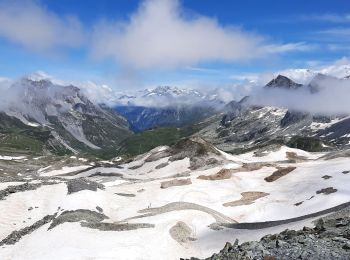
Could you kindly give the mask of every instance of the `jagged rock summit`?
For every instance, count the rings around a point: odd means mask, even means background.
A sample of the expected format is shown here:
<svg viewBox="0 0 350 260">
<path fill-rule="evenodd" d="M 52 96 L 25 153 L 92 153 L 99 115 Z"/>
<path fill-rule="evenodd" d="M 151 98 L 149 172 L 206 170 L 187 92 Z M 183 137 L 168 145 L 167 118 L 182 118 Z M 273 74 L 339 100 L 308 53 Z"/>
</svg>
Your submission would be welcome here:
<svg viewBox="0 0 350 260">
<path fill-rule="evenodd" d="M 287 77 L 286 77 L 282 75 L 278 75 L 277 77 L 273 79 L 268 83 L 267 83 L 265 87 L 268 88 L 274 88 L 291 89 L 298 89 L 304 85 L 295 82 Z"/>
</svg>

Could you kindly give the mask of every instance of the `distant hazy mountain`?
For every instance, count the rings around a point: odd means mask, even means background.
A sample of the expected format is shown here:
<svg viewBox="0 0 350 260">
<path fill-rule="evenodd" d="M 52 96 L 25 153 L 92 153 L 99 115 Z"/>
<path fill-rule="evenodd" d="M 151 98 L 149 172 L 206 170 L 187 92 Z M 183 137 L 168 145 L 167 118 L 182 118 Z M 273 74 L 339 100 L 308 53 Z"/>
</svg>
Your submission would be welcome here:
<svg viewBox="0 0 350 260">
<path fill-rule="evenodd" d="M 13 131 L 17 131 L 22 135 L 29 134 L 34 139 L 38 137 L 38 133 L 45 132 L 45 137 L 40 139 L 44 148 L 56 152 L 65 152 L 69 151 L 75 153 L 82 151 L 97 151 L 101 149 L 111 149 L 116 148 L 121 141 L 130 134 L 127 121 L 121 116 L 104 105 L 95 104 L 86 97 L 79 88 L 72 85 L 65 86 L 54 83 L 47 79 L 24 78 L 11 84 L 0 98 L 1 102 L 0 108 L 2 121 L 0 127 L 0 131 L 5 134 L 13 134 Z"/>
<path fill-rule="evenodd" d="M 116 104 L 121 106 L 124 105 L 142 106 L 153 107 L 166 107 L 180 105 L 207 104 L 208 103 L 217 105 L 224 104 L 225 98 L 220 94 L 218 89 L 211 90 L 207 92 L 189 88 L 180 88 L 173 86 L 160 86 L 151 89 L 147 89 L 136 91 L 125 91 L 121 93 L 117 93 L 115 99 Z"/>
<path fill-rule="evenodd" d="M 317 73 L 313 78 L 308 84 L 307 86 L 312 93 L 316 93 L 322 90 L 322 85 L 324 85 L 323 83 L 327 81 L 336 81 L 337 79 L 337 78 L 327 75 L 321 73 Z M 329 82 L 330 84 L 332 83 L 330 82 Z"/>
<path fill-rule="evenodd" d="M 152 89 L 142 90 L 132 94 L 121 94 L 118 98 L 118 105 L 115 106 L 115 110 L 128 119 L 129 122 L 132 128 L 136 132 L 155 127 L 162 126 L 183 126 L 187 124 L 192 124 L 198 121 L 216 113 L 222 109 L 225 104 L 225 102 L 215 90 L 208 93 L 204 93 L 193 89 L 181 89 L 176 87 L 163 86 Z"/>
</svg>

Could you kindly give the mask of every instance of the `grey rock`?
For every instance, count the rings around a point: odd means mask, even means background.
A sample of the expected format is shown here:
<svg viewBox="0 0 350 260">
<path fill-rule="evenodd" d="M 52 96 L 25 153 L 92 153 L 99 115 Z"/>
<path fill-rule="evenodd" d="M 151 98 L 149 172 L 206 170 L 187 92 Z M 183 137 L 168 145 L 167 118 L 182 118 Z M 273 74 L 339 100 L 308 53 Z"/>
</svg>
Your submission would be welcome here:
<svg viewBox="0 0 350 260">
<path fill-rule="evenodd" d="M 83 178 L 79 178 L 77 179 L 72 179 L 67 181 L 66 183 L 68 190 L 68 194 L 70 194 L 84 190 L 86 190 L 97 191 L 98 187 L 100 189 L 104 189 L 104 187 L 102 184 L 89 180 Z"/>
<path fill-rule="evenodd" d="M 82 227 L 86 227 L 94 229 L 97 229 L 101 231 L 125 231 L 134 230 L 142 228 L 154 228 L 155 226 L 154 224 L 142 223 L 118 223 L 90 222 L 82 222 L 81 225 Z"/>
<path fill-rule="evenodd" d="M 222 251 L 206 259 L 208 260 L 221 259 L 231 260 L 240 259 L 255 259 L 274 260 L 281 259 L 285 260 L 290 259 L 319 260 L 317 259 L 337 259 L 341 260 L 350 259 L 350 241 L 344 235 L 348 235 L 350 228 L 350 217 L 348 213 L 348 209 L 341 210 L 342 213 L 334 213 L 318 220 L 314 228 L 308 228 L 306 227 L 301 230 L 286 230 L 278 234 L 265 236 L 259 241 L 246 242 L 240 245 L 237 240 L 233 245 L 227 242 Z"/>
<path fill-rule="evenodd" d="M 78 210 L 70 211 L 66 211 L 62 212 L 59 216 L 54 219 L 53 220 L 49 228 L 50 229 L 52 229 L 61 224 L 68 222 L 78 222 L 85 221 L 89 223 L 93 223 L 100 222 L 105 219 L 109 218 L 105 215 L 101 213 L 89 210 L 84 209 L 80 209 Z"/>
<path fill-rule="evenodd" d="M 23 184 L 17 185 L 13 185 L 9 186 L 5 189 L 4 190 L 0 190 L 0 200 L 4 199 L 8 196 L 15 193 L 20 192 L 28 191 L 31 190 L 35 190 L 40 187 L 44 185 L 53 185 L 58 183 L 56 182 L 42 181 L 44 182 L 36 183 L 31 183 L 27 182 Z M 27 210 L 31 210 L 30 208 Z"/>
<path fill-rule="evenodd" d="M 56 214 L 52 215 L 48 215 L 39 220 L 33 224 L 19 230 L 14 231 L 4 239 L 1 241 L 0 242 L 0 246 L 7 245 L 12 245 L 18 242 L 22 237 L 31 233 L 37 229 L 53 220 L 56 216 Z"/>
</svg>

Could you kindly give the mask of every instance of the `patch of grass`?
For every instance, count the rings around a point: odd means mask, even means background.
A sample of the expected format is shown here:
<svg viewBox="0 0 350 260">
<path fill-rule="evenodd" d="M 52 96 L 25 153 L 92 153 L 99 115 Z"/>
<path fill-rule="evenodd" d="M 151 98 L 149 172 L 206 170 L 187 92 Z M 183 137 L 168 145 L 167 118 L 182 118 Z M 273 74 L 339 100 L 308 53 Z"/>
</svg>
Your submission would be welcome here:
<svg viewBox="0 0 350 260">
<path fill-rule="evenodd" d="M 207 119 L 203 122 L 180 128 L 173 127 L 155 128 L 140 133 L 134 134 L 124 130 L 116 131 L 109 129 L 108 125 L 103 126 L 99 125 L 98 128 L 89 128 L 89 125 L 94 125 L 91 118 L 87 117 L 86 124 L 86 135 L 91 137 L 97 145 L 103 147 L 103 149 L 95 150 L 78 141 L 66 131 L 60 122 L 54 117 L 49 117 L 49 122 L 54 122 L 56 126 L 55 130 L 70 146 L 79 151 L 83 157 L 94 159 L 96 158 L 108 160 L 117 156 L 130 157 L 144 153 L 158 146 L 165 145 L 172 145 L 178 142 L 182 138 L 187 137 L 197 132 L 205 127 L 215 120 L 215 117 Z M 49 129 L 41 127 L 32 127 L 24 124 L 16 118 L 8 116 L 4 113 L 0 113 L 0 152 L 9 153 L 42 154 L 46 151 L 49 151 L 56 155 L 62 156 L 73 154 L 67 149 L 52 136 Z M 108 135 L 107 142 L 103 135 Z M 124 137 L 125 139 L 120 142 Z"/>
<path fill-rule="evenodd" d="M 181 129 L 177 128 L 156 128 L 154 129 L 145 131 L 141 133 L 133 135 L 125 140 L 122 145 L 122 153 L 130 156 L 134 156 L 148 151 L 158 146 L 163 145 L 173 145 L 179 140 L 186 135 Z"/>
<path fill-rule="evenodd" d="M 156 128 L 152 129 L 133 135 L 128 138 L 122 143 L 122 147 L 120 151 L 120 154 L 131 156 L 135 156 L 146 152 L 158 146 L 165 145 L 171 146 L 178 142 L 182 138 L 190 136 L 198 131 L 205 126 L 202 124 L 197 124 L 195 125 L 189 126 L 181 128 L 168 127 L 164 128 Z"/>
<path fill-rule="evenodd" d="M 32 137 L 22 133 L 9 133 L 5 134 L 0 134 L 0 151 L 7 153 L 8 152 L 13 152 L 29 154 L 39 154 L 43 151 L 44 143 L 40 140 L 36 139 Z"/>
<path fill-rule="evenodd" d="M 10 117 L 3 113 L 0 113 L 0 151 L 6 153 L 15 153 L 32 154 L 41 154 L 43 150 L 45 142 L 49 139 L 49 131 L 25 125 L 19 120 L 15 118 Z"/>
<path fill-rule="evenodd" d="M 68 153 L 68 151 L 62 147 L 54 147 L 51 142 L 52 138 L 50 130 L 42 127 L 34 127 L 27 125 L 23 123 L 17 118 L 8 116 L 4 113 L 0 113 L 0 151 L 6 154 L 10 153 L 14 153 L 39 155 L 43 154 L 46 149 L 58 155 L 63 155 Z"/>
<path fill-rule="evenodd" d="M 236 155 L 238 155 L 244 153 L 246 153 L 259 149 L 272 145 L 281 145 L 285 144 L 283 137 L 280 137 L 275 139 L 269 140 L 258 140 L 254 143 L 260 142 L 258 144 L 248 147 L 235 148 L 235 149 L 226 152 Z"/>
<path fill-rule="evenodd" d="M 308 137 L 294 136 L 288 141 L 286 145 L 292 148 L 303 149 L 301 150 L 312 152 L 318 152 L 323 150 L 322 142 L 320 139 Z"/>
</svg>

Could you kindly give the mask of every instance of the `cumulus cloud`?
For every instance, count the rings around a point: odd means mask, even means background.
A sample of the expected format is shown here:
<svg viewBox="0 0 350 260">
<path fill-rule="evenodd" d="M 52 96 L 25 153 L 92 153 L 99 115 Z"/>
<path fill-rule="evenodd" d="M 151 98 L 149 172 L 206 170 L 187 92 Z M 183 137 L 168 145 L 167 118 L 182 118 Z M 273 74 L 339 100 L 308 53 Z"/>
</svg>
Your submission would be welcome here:
<svg viewBox="0 0 350 260">
<path fill-rule="evenodd" d="M 222 26 L 214 19 L 199 15 L 192 17 L 185 16 L 178 0 L 147 0 L 142 3 L 137 11 L 125 23 L 104 21 L 96 25 L 93 33 L 92 54 L 93 58 L 111 58 L 125 65 L 137 68 L 170 67 L 195 64 L 208 61 L 237 62 L 245 61 L 273 54 L 308 49 L 307 45 L 303 43 L 271 44 L 263 36 L 245 31 L 239 28 Z"/>
<path fill-rule="evenodd" d="M 86 82 L 78 83 L 76 84 L 89 99 L 93 102 L 97 104 L 100 103 L 104 103 L 108 105 L 114 105 L 115 101 L 115 94 L 111 88 L 107 85 L 103 84 L 100 85 L 92 81 L 88 81 Z"/>
<path fill-rule="evenodd" d="M 73 16 L 69 16 L 61 17 L 43 7 L 35 2 L 29 1 L 6 1 L 0 1 L 0 37 L 14 43 L 25 47 L 31 50 L 43 52 L 50 52 L 63 47 L 79 47 L 83 42 L 83 36 L 82 27 L 78 19 Z"/>
</svg>

